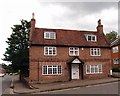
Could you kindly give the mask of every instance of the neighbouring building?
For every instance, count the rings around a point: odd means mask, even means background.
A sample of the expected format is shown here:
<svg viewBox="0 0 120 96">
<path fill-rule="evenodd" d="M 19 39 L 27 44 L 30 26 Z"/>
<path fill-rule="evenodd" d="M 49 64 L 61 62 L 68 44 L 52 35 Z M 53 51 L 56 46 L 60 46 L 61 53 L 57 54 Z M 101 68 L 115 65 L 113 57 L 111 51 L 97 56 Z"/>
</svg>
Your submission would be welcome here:
<svg viewBox="0 0 120 96">
<path fill-rule="evenodd" d="M 0 74 L 6 74 L 6 70 L 3 68 L 1 64 L 0 65 Z"/>
<path fill-rule="evenodd" d="M 29 63 L 30 61 L 29 68 L 29 82 L 34 83 L 42 83 L 58 81 L 65 81 L 74 80 L 90 79 L 107 78 L 109 73 L 111 69 L 111 52 L 110 45 L 107 41 L 103 32 L 103 25 L 101 25 L 101 20 L 98 21 L 97 31 L 92 31 L 74 30 L 58 29 L 40 28 L 36 28 L 35 25 L 36 21 L 34 18 L 34 13 L 31 20 L 30 43 L 29 54 Z"/>
<path fill-rule="evenodd" d="M 111 51 L 112 63 L 112 67 L 118 67 L 119 66 L 120 68 L 120 38 L 117 38 L 116 40 L 111 43 L 111 47 L 112 47 Z"/>
</svg>

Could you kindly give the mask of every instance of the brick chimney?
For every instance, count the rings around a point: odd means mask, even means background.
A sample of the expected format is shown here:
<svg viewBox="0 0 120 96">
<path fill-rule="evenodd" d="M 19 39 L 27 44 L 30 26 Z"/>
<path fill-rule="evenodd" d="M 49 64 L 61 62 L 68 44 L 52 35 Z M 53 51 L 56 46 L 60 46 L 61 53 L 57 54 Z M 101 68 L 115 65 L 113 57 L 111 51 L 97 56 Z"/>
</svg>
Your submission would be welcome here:
<svg viewBox="0 0 120 96">
<path fill-rule="evenodd" d="M 32 42 L 32 37 L 33 33 L 35 30 L 35 26 L 36 20 L 34 18 L 34 13 L 32 13 L 31 25 L 30 32 L 30 36 L 29 41 Z"/>
<path fill-rule="evenodd" d="M 103 25 L 101 25 L 101 19 L 98 20 L 97 32 L 103 33 Z"/>
</svg>

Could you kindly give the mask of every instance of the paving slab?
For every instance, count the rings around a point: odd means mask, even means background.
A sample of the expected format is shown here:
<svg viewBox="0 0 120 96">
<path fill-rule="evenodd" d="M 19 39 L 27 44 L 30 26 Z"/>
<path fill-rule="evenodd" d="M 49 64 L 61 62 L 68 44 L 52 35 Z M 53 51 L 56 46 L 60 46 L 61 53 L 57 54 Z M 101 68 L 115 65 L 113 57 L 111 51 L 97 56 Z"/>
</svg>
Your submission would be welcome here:
<svg viewBox="0 0 120 96">
<path fill-rule="evenodd" d="M 82 87 L 93 85 L 100 84 L 115 82 L 118 82 L 120 79 L 118 78 L 111 78 L 111 77 L 103 79 L 91 80 L 80 80 L 74 81 L 76 80 L 65 82 L 57 82 L 53 83 L 41 84 L 31 84 L 32 88 L 33 87 L 32 89 L 27 87 L 26 84 L 21 82 L 17 76 L 15 79 L 14 77 L 14 86 L 13 91 L 14 89 L 14 93 L 21 94 L 27 94 L 41 92 L 49 91 L 58 90 L 67 89 L 69 88 Z"/>
</svg>

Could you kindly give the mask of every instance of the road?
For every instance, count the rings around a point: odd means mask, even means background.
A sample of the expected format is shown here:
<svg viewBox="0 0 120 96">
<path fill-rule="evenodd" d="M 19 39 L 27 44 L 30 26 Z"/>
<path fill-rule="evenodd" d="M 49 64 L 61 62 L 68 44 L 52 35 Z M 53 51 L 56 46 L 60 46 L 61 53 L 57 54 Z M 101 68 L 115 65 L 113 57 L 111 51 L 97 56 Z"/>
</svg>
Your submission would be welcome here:
<svg viewBox="0 0 120 96">
<path fill-rule="evenodd" d="M 3 94 L 9 94 L 9 93 L 10 89 L 9 91 L 10 87 L 11 81 L 13 77 L 14 76 L 5 75 L 4 77 L 0 77 L 0 95 Z"/>
<path fill-rule="evenodd" d="M 118 94 L 118 88 L 120 92 L 120 89 L 118 87 L 118 82 L 112 82 L 114 83 L 110 83 L 95 85 L 83 87 L 80 87 L 67 89 L 52 91 L 45 92 L 39 93 L 35 93 L 38 94 Z"/>
</svg>

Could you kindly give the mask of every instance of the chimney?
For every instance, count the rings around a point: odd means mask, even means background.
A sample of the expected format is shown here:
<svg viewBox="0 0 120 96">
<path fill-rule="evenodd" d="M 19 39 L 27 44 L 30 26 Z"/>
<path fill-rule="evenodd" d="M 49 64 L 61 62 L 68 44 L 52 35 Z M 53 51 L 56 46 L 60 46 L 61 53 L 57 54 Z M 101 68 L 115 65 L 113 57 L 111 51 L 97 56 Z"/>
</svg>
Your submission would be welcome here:
<svg viewBox="0 0 120 96">
<path fill-rule="evenodd" d="M 32 42 L 32 37 L 33 33 L 35 30 L 35 24 L 36 22 L 34 18 L 34 13 L 32 13 L 31 25 L 30 32 L 30 36 L 29 41 Z"/>
<path fill-rule="evenodd" d="M 35 22 L 34 15 L 35 17 L 34 13 L 32 13 L 31 26 L 31 31 L 35 31 L 35 26 L 36 20 Z"/>
<path fill-rule="evenodd" d="M 101 25 L 101 19 L 98 20 L 97 32 L 102 33 L 103 33 L 103 25 Z"/>
</svg>

